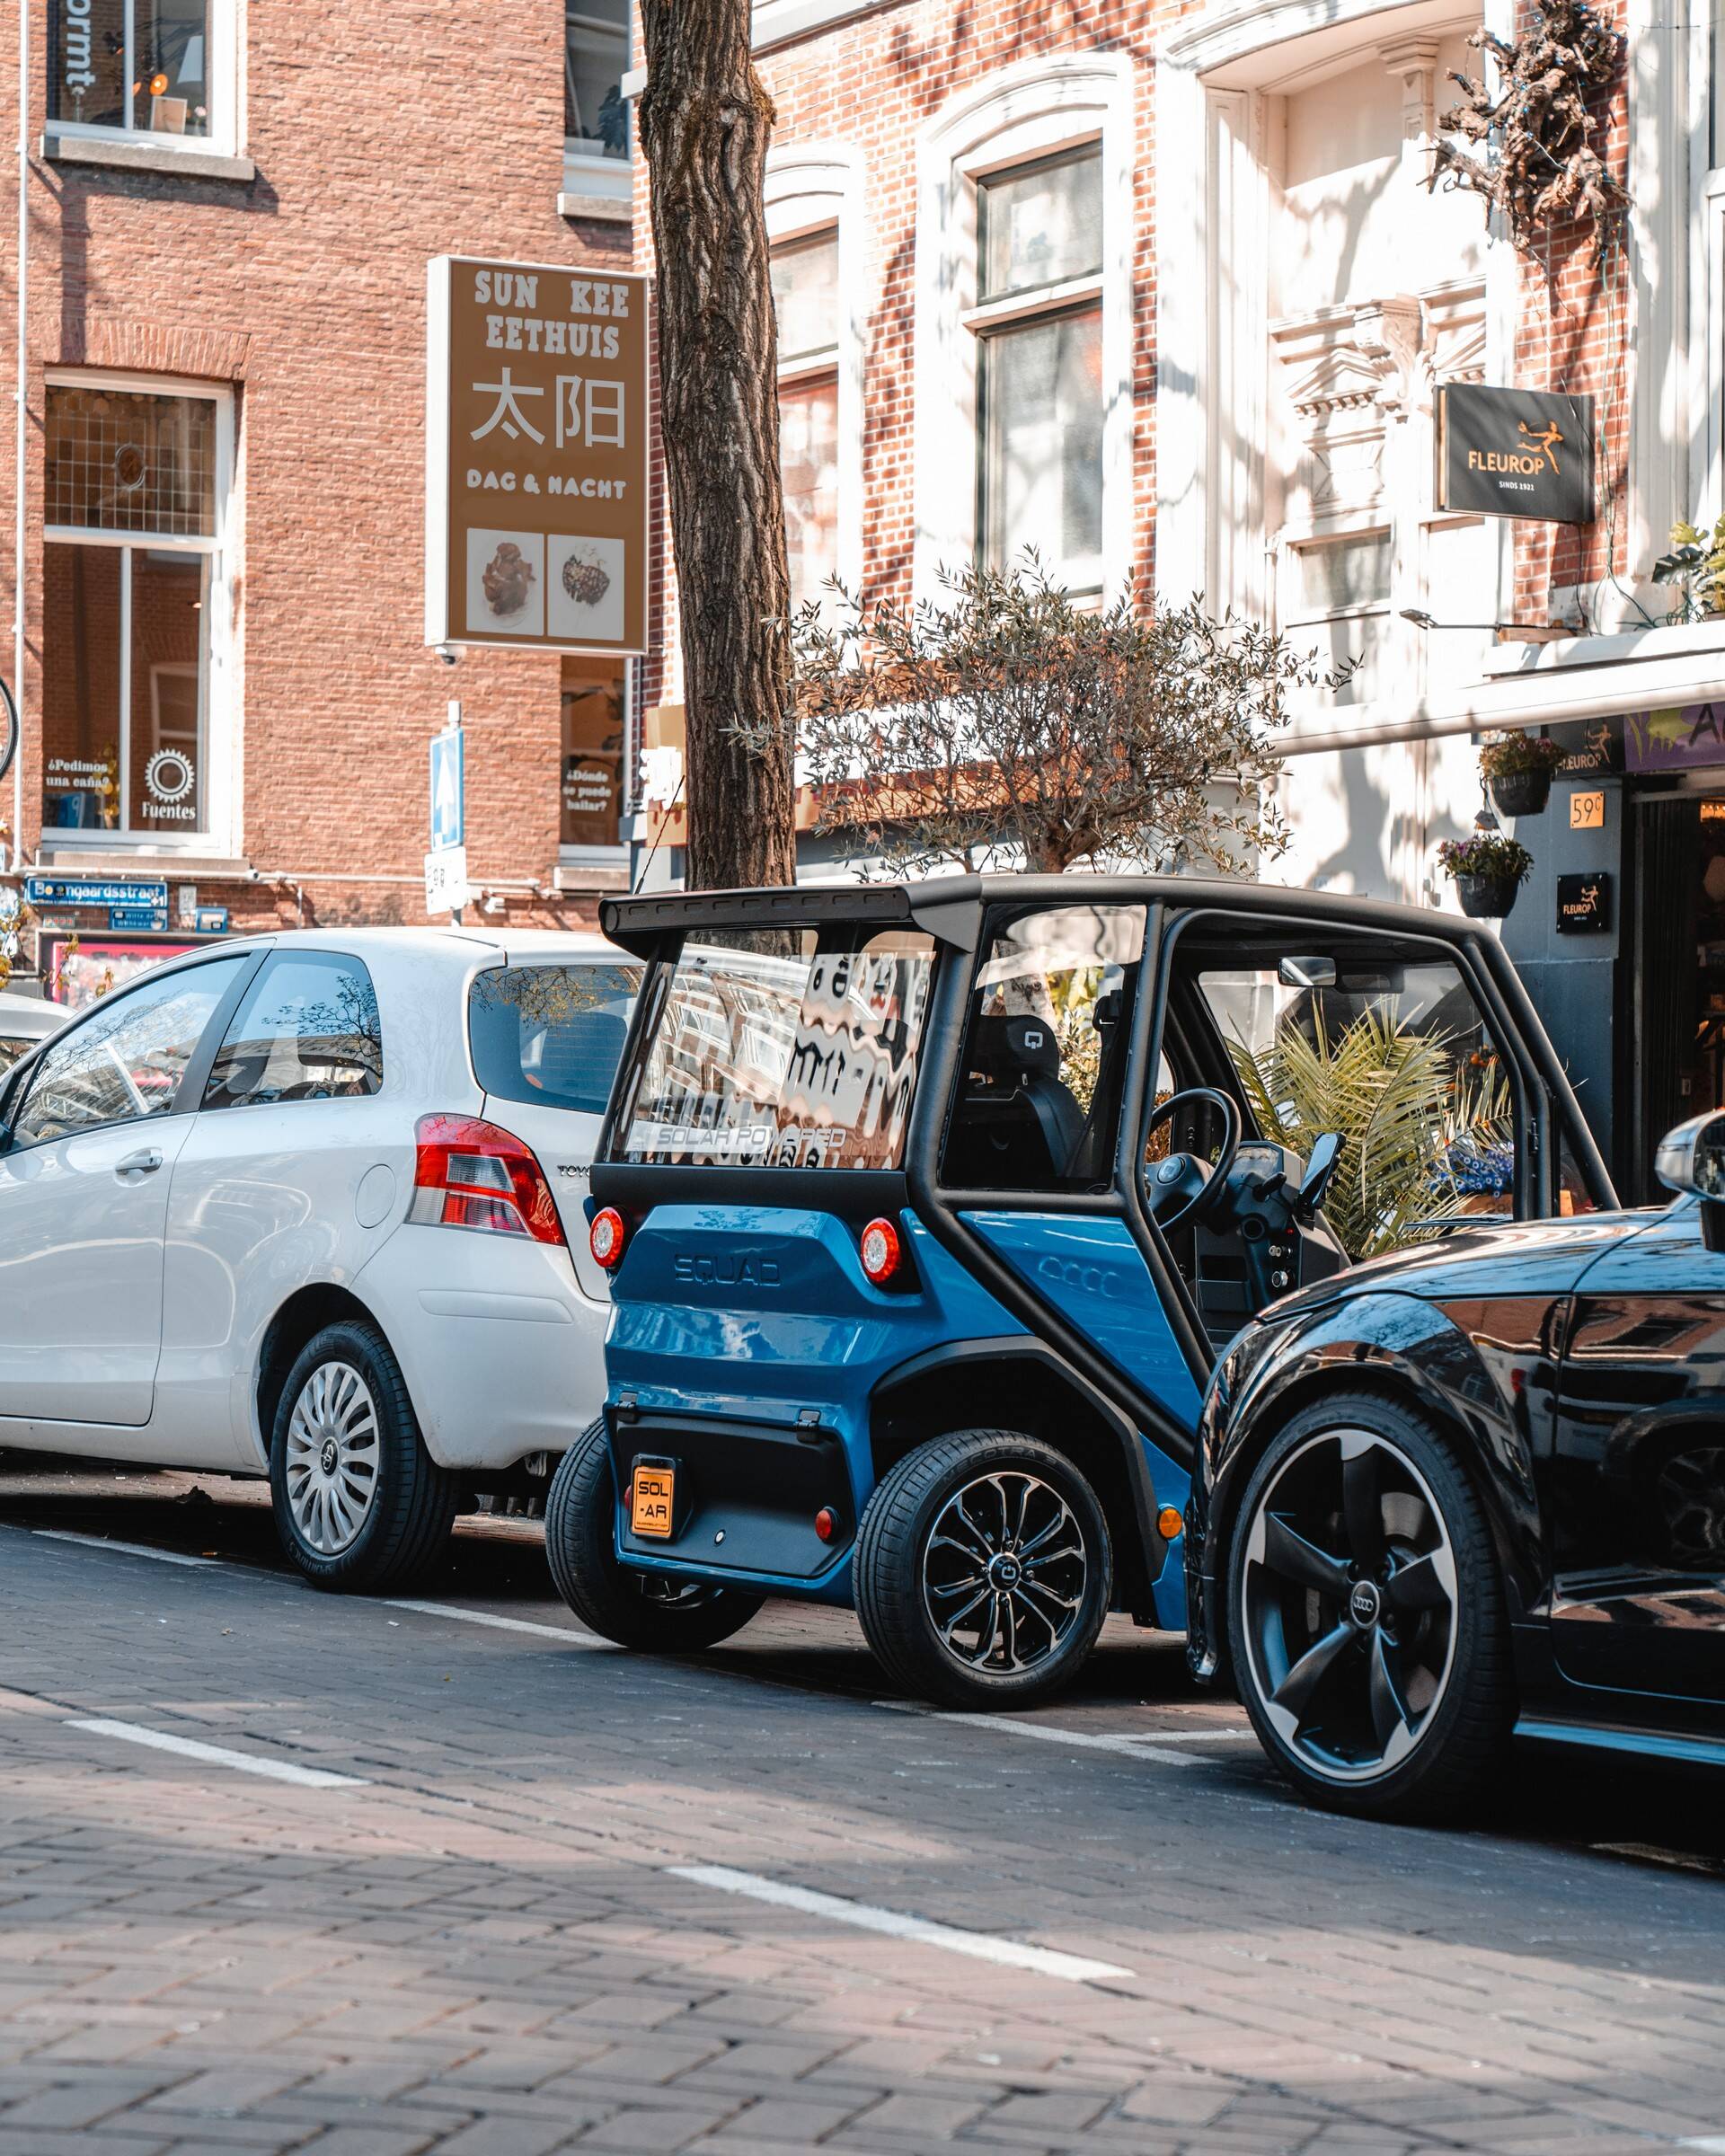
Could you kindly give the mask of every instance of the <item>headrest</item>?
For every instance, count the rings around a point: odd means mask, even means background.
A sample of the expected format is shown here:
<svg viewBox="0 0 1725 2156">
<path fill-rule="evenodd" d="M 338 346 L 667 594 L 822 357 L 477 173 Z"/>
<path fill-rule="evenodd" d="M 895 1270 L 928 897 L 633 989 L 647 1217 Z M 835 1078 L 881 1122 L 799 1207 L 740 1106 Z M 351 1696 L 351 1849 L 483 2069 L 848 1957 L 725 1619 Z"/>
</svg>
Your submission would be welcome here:
<svg viewBox="0 0 1725 2156">
<path fill-rule="evenodd" d="M 978 1069 L 995 1073 L 1058 1077 L 1060 1066 L 1059 1038 L 1049 1021 L 1032 1016 L 986 1017 L 976 1021 L 972 1046 L 972 1062 Z"/>
</svg>

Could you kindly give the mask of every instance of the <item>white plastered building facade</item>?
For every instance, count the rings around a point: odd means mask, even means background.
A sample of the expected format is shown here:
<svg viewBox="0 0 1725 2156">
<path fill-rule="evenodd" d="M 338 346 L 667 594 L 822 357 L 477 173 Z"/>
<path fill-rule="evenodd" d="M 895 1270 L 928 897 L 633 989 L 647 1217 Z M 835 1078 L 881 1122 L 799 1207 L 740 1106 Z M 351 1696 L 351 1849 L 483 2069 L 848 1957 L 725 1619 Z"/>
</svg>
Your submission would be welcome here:
<svg viewBox="0 0 1725 2156">
<path fill-rule="evenodd" d="M 1200 589 L 1209 607 L 1272 623 L 1328 668 L 1352 668 L 1345 685 L 1297 696 L 1278 796 L 1293 844 L 1261 872 L 1287 884 L 1440 904 L 1432 848 L 1469 826 L 1481 802 L 1475 755 L 1461 717 L 1499 614 L 1508 566 L 1503 527 L 1434 508 L 1434 402 L 1442 383 L 1506 380 L 1516 273 L 1508 249 L 1488 245 L 1478 200 L 1425 188 L 1438 117 L 1455 95 L 1448 72 L 1480 64 L 1464 42 L 1482 17 L 1454 0 L 1256 0 L 1187 17 L 1157 53 L 1158 169 L 1197 174 L 1190 214 L 1167 197 L 1158 232 L 1157 587 L 1173 602 Z M 1458 626 L 1424 630 L 1405 617 L 1411 610 Z"/>
</svg>

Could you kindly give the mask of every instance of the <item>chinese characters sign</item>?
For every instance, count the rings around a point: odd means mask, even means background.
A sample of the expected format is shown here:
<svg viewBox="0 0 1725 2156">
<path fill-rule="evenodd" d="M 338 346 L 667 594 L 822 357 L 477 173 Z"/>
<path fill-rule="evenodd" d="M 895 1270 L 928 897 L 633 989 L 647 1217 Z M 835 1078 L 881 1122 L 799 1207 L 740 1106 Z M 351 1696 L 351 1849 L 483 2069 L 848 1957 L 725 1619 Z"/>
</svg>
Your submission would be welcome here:
<svg viewBox="0 0 1725 2156">
<path fill-rule="evenodd" d="M 430 263 L 429 305 L 427 542 L 427 641 L 504 644 L 594 652 L 640 653 L 646 649 L 649 385 L 647 280 L 641 276 L 439 256 Z"/>
</svg>

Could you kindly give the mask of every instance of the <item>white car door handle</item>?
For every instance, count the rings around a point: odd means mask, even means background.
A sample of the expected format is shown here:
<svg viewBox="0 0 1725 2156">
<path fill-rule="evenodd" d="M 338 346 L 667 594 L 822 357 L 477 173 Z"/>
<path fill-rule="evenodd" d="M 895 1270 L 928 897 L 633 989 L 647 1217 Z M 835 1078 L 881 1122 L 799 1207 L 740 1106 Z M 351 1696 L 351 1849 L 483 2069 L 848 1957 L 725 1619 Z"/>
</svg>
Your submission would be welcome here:
<svg viewBox="0 0 1725 2156">
<path fill-rule="evenodd" d="M 115 1173 L 119 1176 L 151 1173 L 160 1169 L 164 1162 L 164 1153 L 158 1149 L 153 1147 L 141 1150 L 128 1156 L 116 1165 Z"/>
</svg>

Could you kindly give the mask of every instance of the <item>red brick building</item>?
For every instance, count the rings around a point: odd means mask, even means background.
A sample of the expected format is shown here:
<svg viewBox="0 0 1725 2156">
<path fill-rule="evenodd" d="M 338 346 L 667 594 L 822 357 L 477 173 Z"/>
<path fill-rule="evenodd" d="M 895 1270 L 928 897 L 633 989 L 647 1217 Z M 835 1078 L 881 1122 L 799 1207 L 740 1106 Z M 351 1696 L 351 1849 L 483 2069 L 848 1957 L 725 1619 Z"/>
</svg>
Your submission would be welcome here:
<svg viewBox="0 0 1725 2156">
<path fill-rule="evenodd" d="M 1196 590 L 1356 669 L 1340 694 L 1313 694 L 1294 715 L 1281 795 L 1295 844 L 1262 872 L 1287 882 L 1453 905 L 1435 853 L 1482 809 L 1479 738 L 1491 729 L 1554 727 L 1571 755 L 1544 817 L 1522 820 L 1536 869 L 1505 930 L 1632 1187 L 1679 1108 L 1725 1096 L 1725 728 L 1724 620 L 1670 620 L 1673 593 L 1650 577 L 1675 517 L 1721 515 L 1725 174 L 1709 21 L 1623 0 L 1606 11 L 1626 40 L 1602 142 L 1632 207 L 1601 267 L 1588 230 L 1559 222 L 1518 252 L 1476 194 L 1427 187 L 1456 72 L 1481 74 L 1474 32 L 1525 33 L 1534 8 L 1459 0 L 1220 0 L 1211 6 L 1094 0 L 760 0 L 756 62 L 779 111 L 767 181 L 781 321 L 781 405 L 793 583 L 805 597 L 827 576 L 908 597 L 934 592 L 942 563 L 1036 545 L 1074 589 L 1112 593 L 1129 570 L 1176 600 Z M 1592 522 L 1561 526 L 1447 507 L 1437 476 L 1439 400 L 1473 385 L 1593 397 L 1597 477 Z M 663 799 L 676 788 L 679 680 L 669 565 L 658 652 L 646 665 L 649 785 Z M 1561 934 L 1557 879 L 1574 873 L 1614 886 L 1609 927 Z M 812 873 L 843 872 L 817 841 L 804 853 Z"/>
<path fill-rule="evenodd" d="M 70 879 L 166 879 L 175 938 L 197 905 L 228 908 L 234 928 L 343 920 L 422 921 L 428 742 L 457 699 L 467 735 L 469 869 L 493 911 L 550 923 L 591 919 L 594 892 L 619 881 L 626 676 L 619 663 L 463 648 L 449 665 L 422 641 L 427 261 L 447 251 L 617 268 L 629 262 L 631 179 L 619 82 L 627 60 L 627 0 L 526 0 L 480 15 L 431 0 L 404 0 L 375 17 L 315 0 L 29 0 L 22 748 L 0 795 L 24 866 Z M 105 909 L 49 907 L 94 947 L 109 925 Z M 16 324 L 17 248 L 0 270 L 9 359 Z M 0 501 L 18 501 L 11 428 L 0 450 Z M 18 166 L 0 169 L 4 230 L 16 227 Z M 0 51 L 18 51 L 18 0 L 4 0 Z M 9 616 L 14 586 L 9 530 L 0 568 Z"/>
</svg>

